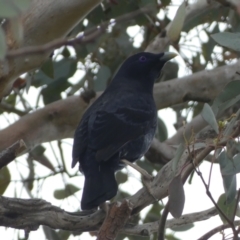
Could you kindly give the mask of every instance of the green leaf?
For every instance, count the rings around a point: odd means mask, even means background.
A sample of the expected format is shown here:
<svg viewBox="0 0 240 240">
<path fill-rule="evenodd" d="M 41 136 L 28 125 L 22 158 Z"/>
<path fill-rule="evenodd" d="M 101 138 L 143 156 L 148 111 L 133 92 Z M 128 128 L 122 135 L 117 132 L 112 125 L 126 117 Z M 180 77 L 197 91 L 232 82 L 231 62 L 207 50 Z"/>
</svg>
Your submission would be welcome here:
<svg viewBox="0 0 240 240">
<path fill-rule="evenodd" d="M 164 208 L 162 204 L 158 203 L 154 204 L 153 204 L 151 208 L 146 215 L 146 216 L 143 221 L 144 223 L 155 222 L 153 221 L 158 221 L 160 217 L 161 210 Z"/>
<path fill-rule="evenodd" d="M 161 2 L 164 7 L 168 6 L 171 2 L 171 0 L 161 0 Z"/>
<path fill-rule="evenodd" d="M 18 95 L 14 94 L 11 94 L 5 99 L 6 103 L 7 103 L 13 106 L 15 106 L 16 102 L 16 96 Z"/>
<path fill-rule="evenodd" d="M 66 58 L 70 57 L 71 55 L 68 48 L 66 47 L 65 46 L 61 54 Z"/>
<path fill-rule="evenodd" d="M 0 18 L 10 18 L 15 17 L 19 15 L 19 10 L 17 6 L 16 6 L 14 2 L 7 0 L 0 0 Z"/>
<path fill-rule="evenodd" d="M 54 80 L 56 80 L 62 77 L 64 78 L 68 78 L 72 77 L 76 70 L 77 66 L 77 62 L 75 59 L 69 58 L 65 58 L 61 60 L 56 62 L 53 62 L 53 69 L 52 71 L 51 69 L 52 67 L 50 66 L 46 67 L 48 68 L 47 72 L 45 67 L 45 73 L 40 69 L 34 76 L 32 83 L 33 86 L 38 87 L 47 84 L 53 83 L 53 79 L 49 77 L 50 75 L 51 77 L 54 75 Z M 55 74 L 51 73 L 51 71 L 55 72 L 53 73 Z"/>
<path fill-rule="evenodd" d="M 205 103 L 202 111 L 201 114 L 204 120 L 214 129 L 217 134 L 219 134 L 218 124 L 217 122 L 214 114 L 211 107 L 210 108 L 209 104 Z"/>
<path fill-rule="evenodd" d="M 22 11 L 24 11 L 28 9 L 30 5 L 31 1 L 32 0 L 14 0 L 15 5 Z"/>
<path fill-rule="evenodd" d="M 63 230 L 59 230 L 58 232 L 58 236 L 59 236 L 61 240 L 66 240 L 70 237 L 71 233 L 70 231 Z"/>
<path fill-rule="evenodd" d="M 187 231 L 194 227 L 194 224 L 193 223 L 189 223 L 189 224 L 182 225 L 169 228 L 172 229 L 170 230 L 181 232 Z"/>
<path fill-rule="evenodd" d="M 41 164 L 54 172 L 55 172 L 55 169 L 53 165 L 49 159 L 44 155 L 44 153 L 46 149 L 41 145 L 40 145 L 36 147 L 30 152 L 30 155 L 33 159 Z"/>
<path fill-rule="evenodd" d="M 168 135 L 168 131 L 166 126 L 163 120 L 159 117 L 158 116 L 157 122 L 158 120 L 158 125 L 156 134 L 156 138 L 160 140 L 159 141 L 163 142 L 164 141 L 167 139 Z"/>
<path fill-rule="evenodd" d="M 75 72 L 76 72 L 77 66 L 77 60 L 75 59 L 69 58 L 65 58 L 61 60 L 60 61 L 54 62 L 54 78 L 57 79 L 62 77 L 64 78 L 68 78 L 72 77 Z"/>
<path fill-rule="evenodd" d="M 235 198 L 236 194 L 237 182 L 236 184 L 237 179 L 236 181 L 236 175 L 230 175 L 228 176 L 224 176 L 223 179 L 224 188 L 226 195 L 226 203 L 228 204 L 232 202 Z"/>
<path fill-rule="evenodd" d="M 2 28 L 0 26 L 0 60 L 3 60 L 6 54 L 7 50 L 7 46 L 6 41 L 5 34 Z"/>
<path fill-rule="evenodd" d="M 160 78 L 155 82 L 160 82 L 170 80 L 178 77 L 179 66 L 178 63 L 174 62 L 170 62 L 170 61 L 166 63 L 163 68 L 162 71 Z"/>
<path fill-rule="evenodd" d="M 234 220 L 235 207 L 237 203 L 235 198 L 231 203 L 227 204 L 226 199 L 226 194 L 224 193 L 225 194 L 221 194 L 217 202 L 217 204 L 222 211 L 225 215 L 227 217 L 232 221 Z M 225 217 L 221 214 L 219 213 L 219 215 L 221 219 L 224 224 L 228 222 L 226 220 Z"/>
<path fill-rule="evenodd" d="M 234 104 L 240 100 L 240 95 L 239 91 L 240 87 L 240 81 L 238 80 L 233 81 L 229 82 L 215 99 L 212 106 L 213 111 L 215 114 L 216 115 L 223 111 Z"/>
<path fill-rule="evenodd" d="M 116 175 L 116 179 L 118 183 L 118 184 L 125 183 L 128 179 L 128 175 L 122 172 L 123 171 L 118 171 Z"/>
<path fill-rule="evenodd" d="M 186 4 L 184 1 L 179 7 L 174 18 L 171 23 L 169 28 L 167 30 L 167 36 L 171 39 L 169 40 L 174 41 L 178 40 L 179 37 L 182 30 L 185 19 L 186 13 Z"/>
<path fill-rule="evenodd" d="M 230 175 L 234 175 L 238 173 L 240 173 L 240 154 L 235 155 L 233 159 L 231 160 L 228 156 L 224 150 L 223 156 L 221 157 L 225 157 L 225 164 L 223 168 L 221 165 L 221 174 L 224 176 Z"/>
<path fill-rule="evenodd" d="M 47 76 L 52 79 L 54 79 L 54 68 L 52 59 L 49 59 L 45 62 L 44 63 L 41 68 L 42 72 Z"/>
<path fill-rule="evenodd" d="M 71 196 L 75 193 L 80 190 L 79 188 L 71 184 L 67 184 L 64 189 L 58 189 L 54 191 L 54 196 L 55 198 L 60 200 L 63 199 L 67 198 L 67 197 Z"/>
<path fill-rule="evenodd" d="M 180 174 L 173 178 L 173 179 L 170 184 L 168 189 L 169 195 L 169 210 L 173 217 L 176 218 L 180 218 L 182 214 L 185 202 L 185 197 L 183 185 L 181 178 L 181 176 Z"/>
<path fill-rule="evenodd" d="M 238 119 L 239 119 L 240 115 L 240 109 L 239 109 L 236 114 L 236 116 L 232 117 L 231 121 L 228 123 L 226 128 L 223 133 L 223 136 L 228 137 L 229 137 L 229 136 L 232 132 L 234 129 L 235 124 Z M 236 146 L 237 148 L 237 145 Z M 240 152 L 240 149 L 239 150 Z"/>
<path fill-rule="evenodd" d="M 41 92 L 43 97 L 44 104 L 46 105 L 50 103 L 61 99 L 61 92 L 65 91 L 71 85 L 67 80 L 66 78 L 60 78 L 47 85 L 47 87 L 43 88 Z"/>
<path fill-rule="evenodd" d="M 42 228 L 43 226 L 43 230 L 45 234 L 46 238 L 46 239 L 57 240 L 62 240 L 55 230 L 43 225 Z"/>
<path fill-rule="evenodd" d="M 182 240 L 178 238 L 172 234 L 166 234 L 165 237 L 166 240 Z"/>
<path fill-rule="evenodd" d="M 174 158 L 172 160 L 172 170 L 174 174 L 176 173 L 178 165 L 179 160 L 180 160 L 182 155 L 183 155 L 185 148 L 185 144 L 183 143 L 181 143 L 178 147 L 175 154 Z"/>
<path fill-rule="evenodd" d="M 229 159 L 228 158 L 225 151 L 223 151 L 220 155 L 218 159 L 219 159 L 220 168 L 222 176 L 224 189 L 226 194 L 226 201 L 227 203 L 231 203 L 235 198 L 236 194 L 236 176 L 237 175 L 233 174 L 226 175 L 226 172 L 225 172 L 228 167 L 232 165 L 229 164 L 232 164 L 231 160 Z"/>
<path fill-rule="evenodd" d="M 187 18 L 184 24 L 183 31 L 188 32 L 195 27 L 202 24 L 207 23 L 211 23 L 215 21 L 217 22 L 226 21 L 222 19 L 224 19 L 228 16 L 229 12 L 229 9 L 224 7 L 218 8 L 220 7 L 216 8 L 208 6 L 210 7 L 204 8 L 202 9 L 195 14 L 193 14 Z"/>
<path fill-rule="evenodd" d="M 213 62 L 212 61 L 211 55 L 213 51 L 213 50 L 216 45 L 216 42 L 211 38 L 210 37 L 208 32 L 205 33 L 209 36 L 209 38 L 208 42 L 202 44 L 202 52 L 204 57 L 207 63 L 209 61 Z M 212 32 L 213 33 L 215 33 L 219 31 L 219 28 L 217 23 Z"/>
<path fill-rule="evenodd" d="M 102 91 L 106 88 L 107 84 L 108 81 L 111 75 L 111 69 L 110 71 L 109 67 L 105 66 L 101 66 L 101 67 L 98 72 L 96 76 L 96 79 L 94 83 L 94 90 L 97 91 Z"/>
<path fill-rule="evenodd" d="M 8 167 L 3 167 L 0 171 L 0 195 L 2 195 L 4 193 L 8 186 L 10 182 L 11 178 L 11 177 Z"/>
<path fill-rule="evenodd" d="M 211 36 L 218 44 L 228 48 L 232 49 L 236 51 L 240 51 L 240 33 L 222 32 L 214 34 L 211 35 Z"/>
</svg>

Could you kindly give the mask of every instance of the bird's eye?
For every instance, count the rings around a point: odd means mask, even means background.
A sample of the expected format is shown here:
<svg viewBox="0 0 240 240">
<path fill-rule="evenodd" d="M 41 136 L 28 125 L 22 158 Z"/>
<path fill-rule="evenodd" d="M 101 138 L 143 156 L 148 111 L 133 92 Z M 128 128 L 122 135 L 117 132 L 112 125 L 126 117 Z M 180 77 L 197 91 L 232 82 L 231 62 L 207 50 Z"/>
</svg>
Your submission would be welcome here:
<svg viewBox="0 0 240 240">
<path fill-rule="evenodd" d="M 140 62 L 144 62 L 148 59 L 144 56 L 141 56 L 139 59 Z"/>
</svg>

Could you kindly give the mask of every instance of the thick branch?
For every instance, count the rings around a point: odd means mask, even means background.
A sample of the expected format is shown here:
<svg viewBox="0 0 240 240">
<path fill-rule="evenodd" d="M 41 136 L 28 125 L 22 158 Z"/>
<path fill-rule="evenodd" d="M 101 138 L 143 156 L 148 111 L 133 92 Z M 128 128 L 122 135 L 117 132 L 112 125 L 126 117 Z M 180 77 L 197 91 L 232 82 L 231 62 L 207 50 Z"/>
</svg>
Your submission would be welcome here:
<svg viewBox="0 0 240 240">
<path fill-rule="evenodd" d="M 10 227 L 18 229 L 24 229 L 37 230 L 40 225 L 45 225 L 54 229 L 60 229 L 77 232 L 90 231 L 97 231 L 100 227 L 104 219 L 105 215 L 104 211 L 100 210 L 90 214 L 83 214 L 83 212 L 71 213 L 65 211 L 58 207 L 52 205 L 44 200 L 38 199 L 21 199 L 0 197 L 0 226 Z M 167 228 L 183 226 L 187 224 L 205 220 L 216 215 L 217 211 L 213 208 L 204 211 L 183 215 L 181 218 L 168 220 L 166 224 Z M 120 230 L 120 232 L 131 235 L 148 236 L 157 231 L 159 222 L 155 222 L 138 225 L 134 225 L 127 223 L 124 228 Z"/>
</svg>

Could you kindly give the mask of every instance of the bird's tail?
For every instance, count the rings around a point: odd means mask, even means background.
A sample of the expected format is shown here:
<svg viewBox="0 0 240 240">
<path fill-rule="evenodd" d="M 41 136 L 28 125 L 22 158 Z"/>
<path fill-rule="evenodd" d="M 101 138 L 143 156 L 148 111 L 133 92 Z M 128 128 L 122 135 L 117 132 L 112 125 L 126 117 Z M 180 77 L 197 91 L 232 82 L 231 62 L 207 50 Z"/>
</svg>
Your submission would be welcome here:
<svg viewBox="0 0 240 240">
<path fill-rule="evenodd" d="M 85 176 L 85 180 L 82 198 L 81 202 L 81 206 L 82 210 L 88 210 L 99 206 L 99 205 L 107 200 L 109 200 L 114 197 L 117 193 L 118 188 L 117 183 L 115 177 L 114 171 L 104 166 L 100 166 L 100 168 L 95 171 L 89 176 Z"/>
</svg>

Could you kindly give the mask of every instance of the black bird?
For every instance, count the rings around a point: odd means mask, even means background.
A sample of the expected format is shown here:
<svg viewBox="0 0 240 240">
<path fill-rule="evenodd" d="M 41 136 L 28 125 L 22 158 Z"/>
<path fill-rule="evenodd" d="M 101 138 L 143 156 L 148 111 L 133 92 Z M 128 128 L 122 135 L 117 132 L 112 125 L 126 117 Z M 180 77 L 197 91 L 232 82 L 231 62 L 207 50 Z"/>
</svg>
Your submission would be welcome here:
<svg viewBox="0 0 240 240">
<path fill-rule="evenodd" d="M 110 84 L 104 92 L 85 112 L 76 130 L 74 138 L 72 168 L 79 162 L 79 170 L 84 174 L 85 180 L 81 204 L 81 209 L 86 210 L 91 209 L 112 198 L 117 194 L 118 187 L 115 178 L 115 172 L 123 168 L 124 164 L 119 160 L 126 159 L 132 162 L 142 157 L 149 148 L 155 133 L 157 124 L 157 111 L 153 97 L 153 87 L 155 79 L 159 76 L 162 68 L 166 62 L 176 56 L 176 54 L 167 52 L 156 54 L 145 52 L 141 52 L 130 57 L 124 62 Z"/>
</svg>

